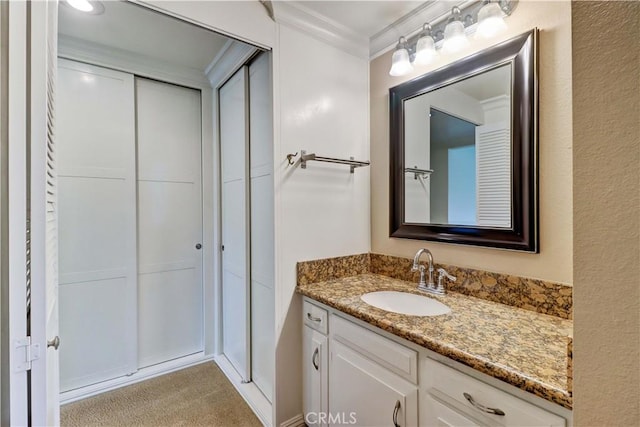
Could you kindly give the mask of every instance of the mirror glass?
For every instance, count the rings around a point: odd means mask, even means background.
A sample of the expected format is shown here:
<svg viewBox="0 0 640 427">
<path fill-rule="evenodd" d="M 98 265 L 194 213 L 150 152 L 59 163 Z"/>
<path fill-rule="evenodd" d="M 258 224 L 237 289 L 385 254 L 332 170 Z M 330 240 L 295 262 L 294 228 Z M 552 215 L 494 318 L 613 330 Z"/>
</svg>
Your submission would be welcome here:
<svg viewBox="0 0 640 427">
<path fill-rule="evenodd" d="M 509 63 L 404 101 L 405 222 L 511 228 L 511 105 L 512 65 Z"/>
<path fill-rule="evenodd" d="M 390 135 L 390 237 L 416 239 L 534 252 L 538 252 L 538 130 L 537 29 L 530 31 L 410 80 L 389 89 Z"/>
</svg>

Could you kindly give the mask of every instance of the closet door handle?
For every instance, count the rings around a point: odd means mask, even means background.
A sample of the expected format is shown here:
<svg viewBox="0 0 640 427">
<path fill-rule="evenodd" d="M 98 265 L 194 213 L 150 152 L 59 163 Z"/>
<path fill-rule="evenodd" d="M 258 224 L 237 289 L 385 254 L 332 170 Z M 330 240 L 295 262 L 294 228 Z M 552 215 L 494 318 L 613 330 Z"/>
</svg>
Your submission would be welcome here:
<svg viewBox="0 0 640 427">
<path fill-rule="evenodd" d="M 315 369 L 318 370 L 319 370 L 319 365 L 318 361 L 319 355 L 319 349 L 317 346 L 312 356 L 312 363 Z"/>
<path fill-rule="evenodd" d="M 506 413 L 501 410 L 496 408 L 490 408 L 480 404 L 480 403 L 476 402 L 471 395 L 465 392 L 463 395 L 468 402 L 476 408 L 484 412 L 500 416 L 504 416 L 505 414 Z"/>
<path fill-rule="evenodd" d="M 60 344 L 60 340 L 59 336 L 55 336 L 53 340 L 49 341 L 47 341 L 47 347 L 52 347 L 55 349 L 53 350 L 58 350 Z"/>
<path fill-rule="evenodd" d="M 398 400 L 397 400 L 394 408 L 393 415 L 393 426 L 396 427 L 400 427 L 400 425 L 398 423 L 398 413 L 401 408 L 401 402 Z"/>
<path fill-rule="evenodd" d="M 202 248 L 202 244 L 198 243 L 195 245 L 195 247 L 198 251 L 199 250 Z"/>
</svg>

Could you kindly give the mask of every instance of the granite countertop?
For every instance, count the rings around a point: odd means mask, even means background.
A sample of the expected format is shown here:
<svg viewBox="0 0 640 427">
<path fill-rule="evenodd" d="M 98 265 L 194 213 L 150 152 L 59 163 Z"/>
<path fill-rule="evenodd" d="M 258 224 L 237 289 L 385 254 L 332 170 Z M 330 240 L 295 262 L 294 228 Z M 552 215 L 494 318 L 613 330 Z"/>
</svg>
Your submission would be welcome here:
<svg viewBox="0 0 640 427">
<path fill-rule="evenodd" d="M 572 332 L 572 321 L 530 311 L 451 292 L 443 296 L 427 295 L 418 291 L 415 283 L 400 280 L 377 274 L 361 274 L 353 276 L 314 283 L 298 285 L 297 292 L 308 297 L 468 366 L 568 409 L 572 409 L 572 398 L 569 390 L 567 370 L 567 338 Z M 360 299 L 365 292 L 392 290 L 414 293 L 434 298 L 449 306 L 452 311 L 445 315 L 429 317 L 411 316 L 388 312 L 369 305 Z"/>
</svg>

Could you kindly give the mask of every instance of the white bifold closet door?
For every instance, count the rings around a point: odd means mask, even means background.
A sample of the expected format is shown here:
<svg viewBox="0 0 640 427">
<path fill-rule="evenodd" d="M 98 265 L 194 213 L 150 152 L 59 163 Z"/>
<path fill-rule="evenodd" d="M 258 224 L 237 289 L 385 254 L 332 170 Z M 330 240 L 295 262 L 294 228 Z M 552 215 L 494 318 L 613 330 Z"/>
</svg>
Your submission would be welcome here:
<svg viewBox="0 0 640 427">
<path fill-rule="evenodd" d="M 59 234 L 59 279 L 60 339 L 64 344 L 60 346 L 60 389 L 66 391 L 135 372 L 137 368 L 137 314 L 135 130 L 134 83 L 133 75 L 66 60 L 59 60 L 57 106 Z"/>
<path fill-rule="evenodd" d="M 272 108 L 270 57 L 268 53 L 262 53 L 247 66 L 241 67 L 219 90 L 219 110 L 222 185 L 222 240 L 223 244 L 222 261 L 222 311 L 223 353 L 240 375 L 244 381 L 252 381 L 268 400 L 272 400 L 275 344 L 274 295 L 274 218 Z"/>
<path fill-rule="evenodd" d="M 136 77 L 137 156 L 138 208 L 138 359 L 140 368 L 203 351 L 203 310 L 202 255 L 201 148 L 201 100 L 199 91 L 143 78 Z"/>
<path fill-rule="evenodd" d="M 201 104 L 200 91 L 136 77 L 130 74 L 67 60 L 59 60 L 58 120 L 60 305 L 60 390 L 64 392 L 133 373 L 142 368 L 203 351 L 203 325 L 201 169 Z"/>
<path fill-rule="evenodd" d="M 274 283 L 274 217 L 272 111 L 270 57 L 268 53 L 263 53 L 249 65 L 249 106 L 250 152 L 250 236 L 251 248 L 250 252 L 251 268 L 251 371 L 252 379 L 268 400 L 272 402 L 275 348 L 274 342 L 275 328 L 274 308 L 275 304 Z"/>
<path fill-rule="evenodd" d="M 223 352 L 245 382 L 250 380 L 250 346 L 249 279 L 250 275 L 249 252 L 249 181 L 247 177 L 248 161 L 248 67 L 244 66 L 231 77 L 219 90 L 219 127 L 221 158 L 221 170 L 222 240 L 223 244 L 222 259 L 222 308 Z"/>
</svg>

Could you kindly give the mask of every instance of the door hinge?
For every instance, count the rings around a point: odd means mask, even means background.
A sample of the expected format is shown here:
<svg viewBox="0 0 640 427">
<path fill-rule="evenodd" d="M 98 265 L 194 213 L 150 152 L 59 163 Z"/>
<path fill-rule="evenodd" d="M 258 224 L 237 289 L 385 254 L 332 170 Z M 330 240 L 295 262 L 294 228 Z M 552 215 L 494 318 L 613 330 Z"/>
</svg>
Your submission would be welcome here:
<svg viewBox="0 0 640 427">
<path fill-rule="evenodd" d="M 31 344 L 31 337 L 28 336 L 14 341 L 13 351 L 15 352 L 15 360 L 17 361 L 15 369 L 16 372 L 22 372 L 31 370 L 33 361 L 40 359 L 40 344 Z"/>
</svg>

